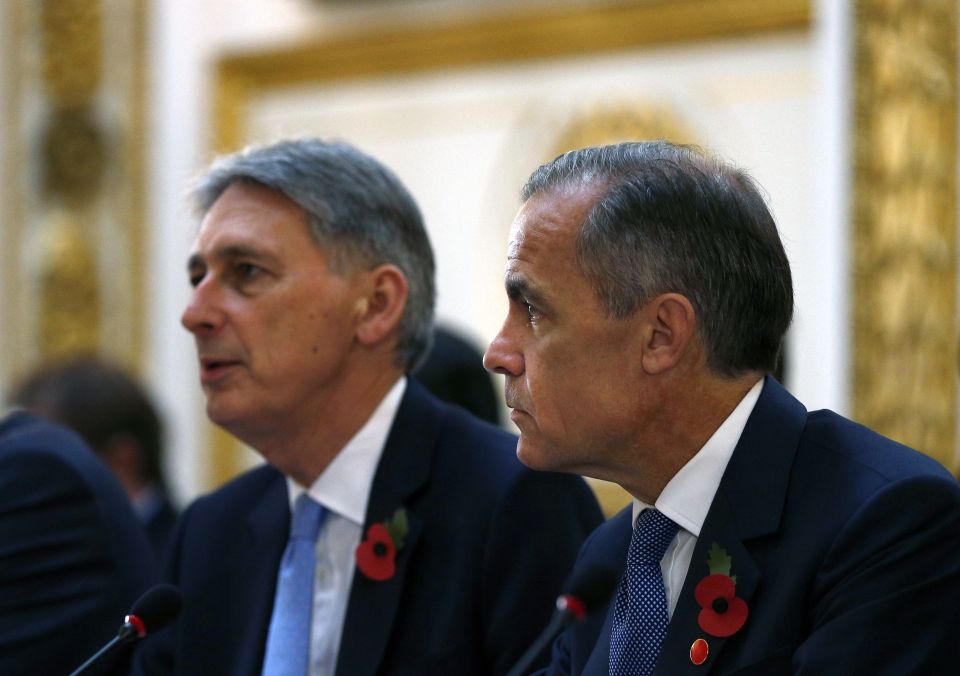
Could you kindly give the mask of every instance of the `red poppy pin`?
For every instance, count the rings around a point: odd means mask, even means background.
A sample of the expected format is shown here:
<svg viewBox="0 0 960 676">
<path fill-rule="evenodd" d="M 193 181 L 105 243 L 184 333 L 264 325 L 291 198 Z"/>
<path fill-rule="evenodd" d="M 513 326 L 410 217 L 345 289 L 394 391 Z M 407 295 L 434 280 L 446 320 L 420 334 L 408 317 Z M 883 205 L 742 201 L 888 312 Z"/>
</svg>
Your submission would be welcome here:
<svg viewBox="0 0 960 676">
<path fill-rule="evenodd" d="M 713 543 L 708 553 L 708 563 L 710 574 L 699 582 L 695 589 L 695 598 L 701 608 L 698 618 L 699 627 L 709 635 L 717 637 L 728 637 L 739 631 L 745 624 L 748 614 L 748 606 L 744 600 L 736 596 L 736 577 L 730 575 L 732 563 L 730 556 L 724 549 Z"/>
<path fill-rule="evenodd" d="M 357 546 L 355 556 L 357 567 L 365 576 L 375 581 L 385 581 L 393 577 L 396 571 L 396 553 L 403 548 L 408 529 L 408 523 L 406 511 L 402 508 L 398 508 L 391 518 L 381 523 L 374 523 L 368 529 L 366 539 Z"/>
</svg>

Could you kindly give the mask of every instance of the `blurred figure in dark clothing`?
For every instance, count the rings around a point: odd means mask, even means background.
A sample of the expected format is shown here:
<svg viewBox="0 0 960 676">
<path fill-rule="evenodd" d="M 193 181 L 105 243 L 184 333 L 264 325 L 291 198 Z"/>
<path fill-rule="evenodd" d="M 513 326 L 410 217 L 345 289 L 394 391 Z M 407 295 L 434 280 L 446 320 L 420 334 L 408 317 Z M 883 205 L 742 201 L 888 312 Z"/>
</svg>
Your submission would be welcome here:
<svg viewBox="0 0 960 676">
<path fill-rule="evenodd" d="M 155 562 L 144 532 L 115 477 L 75 433 L 21 410 L 0 418 L 0 675 L 70 674 L 114 636 L 134 601 L 156 580 Z M 133 646 L 129 645 L 101 660 L 89 674 L 126 674 Z"/>
<path fill-rule="evenodd" d="M 157 410 L 142 387 L 120 367 L 91 356 L 82 356 L 47 366 L 33 373 L 14 390 L 11 402 L 46 418 L 62 424 L 76 431 L 112 470 L 122 485 L 142 522 L 159 561 L 162 557 L 176 520 L 177 513 L 168 496 L 162 468 L 163 429 Z"/>
<path fill-rule="evenodd" d="M 496 425 L 501 424 L 499 401 L 491 376 L 484 368 L 482 362 L 483 353 L 477 346 L 453 330 L 438 325 L 434 332 L 433 346 L 424 363 L 414 375 L 430 392 L 442 400 L 458 405 L 484 420 Z"/>
</svg>

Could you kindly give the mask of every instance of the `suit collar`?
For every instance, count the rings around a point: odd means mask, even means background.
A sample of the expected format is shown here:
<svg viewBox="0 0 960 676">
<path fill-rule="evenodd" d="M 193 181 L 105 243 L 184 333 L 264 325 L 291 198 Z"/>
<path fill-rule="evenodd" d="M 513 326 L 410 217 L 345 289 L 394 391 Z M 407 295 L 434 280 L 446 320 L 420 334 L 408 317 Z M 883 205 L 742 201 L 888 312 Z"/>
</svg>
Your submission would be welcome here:
<svg viewBox="0 0 960 676">
<path fill-rule="evenodd" d="M 399 607 L 401 594 L 423 525 L 419 517 L 408 505 L 412 498 L 427 485 L 434 451 L 444 412 L 442 406 L 414 381 L 410 380 L 388 438 L 372 486 L 363 533 L 373 524 L 387 521 L 402 507 L 406 513 L 409 530 L 402 550 L 397 553 L 397 570 L 392 578 L 379 582 L 368 579 L 358 569 L 355 573 L 340 644 L 337 673 L 355 676 L 368 676 L 376 672 L 384 656 Z"/>
<path fill-rule="evenodd" d="M 775 532 L 779 529 L 791 467 L 806 418 L 805 408 L 768 375 L 762 392 L 731 458 L 696 544 L 687 576 L 665 639 L 655 674 L 708 674 L 726 644 L 737 637 L 721 638 L 708 636 L 698 626 L 699 605 L 693 596 L 697 584 L 710 573 L 707 563 L 709 549 L 715 544 L 726 550 L 732 562 L 731 574 L 736 576 L 736 595 L 748 603 L 760 582 L 760 572 L 750 553 L 749 541 Z M 709 660 L 701 666 L 692 665 L 689 656 L 690 647 L 696 638 L 705 638 L 710 646 Z M 749 631 L 749 618 L 743 631 Z"/>
</svg>

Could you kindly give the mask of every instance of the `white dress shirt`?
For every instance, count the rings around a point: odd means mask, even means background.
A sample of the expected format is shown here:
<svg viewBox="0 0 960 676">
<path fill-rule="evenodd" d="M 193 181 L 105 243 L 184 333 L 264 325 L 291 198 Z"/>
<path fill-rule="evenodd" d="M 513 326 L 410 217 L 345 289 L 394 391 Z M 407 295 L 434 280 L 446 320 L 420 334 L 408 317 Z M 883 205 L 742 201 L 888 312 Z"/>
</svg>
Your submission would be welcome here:
<svg viewBox="0 0 960 676">
<path fill-rule="evenodd" d="M 760 379 L 751 389 L 705 444 L 677 473 L 667 484 L 656 501 L 655 507 L 681 527 L 660 561 L 667 594 L 668 615 L 671 619 L 691 562 L 693 551 L 709 509 L 729 461 L 762 389 L 764 379 Z M 641 512 L 650 506 L 641 501 L 633 500 L 633 523 Z"/>
<path fill-rule="evenodd" d="M 401 378 L 386 395 L 369 419 L 308 489 L 287 478 L 288 493 L 291 507 L 299 495 L 307 490 L 311 498 L 324 506 L 327 512 L 317 540 L 317 548 L 309 664 L 309 676 L 332 676 L 335 671 L 341 637 L 355 566 L 355 551 L 361 539 L 372 482 L 388 435 L 406 387 L 406 378 Z"/>
</svg>

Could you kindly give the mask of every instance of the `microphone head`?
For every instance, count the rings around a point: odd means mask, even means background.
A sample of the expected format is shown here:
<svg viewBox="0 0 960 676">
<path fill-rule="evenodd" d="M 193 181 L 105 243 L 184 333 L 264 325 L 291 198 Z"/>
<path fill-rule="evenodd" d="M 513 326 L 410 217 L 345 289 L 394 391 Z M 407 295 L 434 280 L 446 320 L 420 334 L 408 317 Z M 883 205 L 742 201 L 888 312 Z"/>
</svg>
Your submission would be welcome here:
<svg viewBox="0 0 960 676">
<path fill-rule="evenodd" d="M 179 613 L 182 605 L 182 594 L 178 588 L 170 584 L 159 584 L 149 589 L 133 604 L 128 617 L 132 616 L 138 619 L 144 627 L 144 633 L 157 631 L 173 621 Z"/>
<path fill-rule="evenodd" d="M 566 584 L 567 591 L 557 599 L 557 606 L 560 611 L 568 614 L 579 621 L 605 604 L 610 598 L 619 581 L 620 574 L 608 567 L 599 565 L 594 565 L 583 569 Z"/>
</svg>

